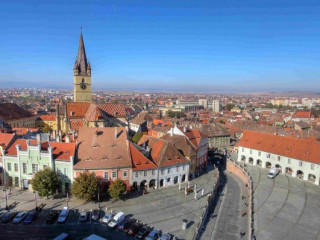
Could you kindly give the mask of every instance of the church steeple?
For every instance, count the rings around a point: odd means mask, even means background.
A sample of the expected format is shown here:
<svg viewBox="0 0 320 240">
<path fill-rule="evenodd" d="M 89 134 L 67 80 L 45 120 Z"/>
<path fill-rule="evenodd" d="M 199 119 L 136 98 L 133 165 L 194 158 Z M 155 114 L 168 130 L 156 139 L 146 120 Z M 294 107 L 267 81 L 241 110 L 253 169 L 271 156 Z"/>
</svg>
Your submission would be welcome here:
<svg viewBox="0 0 320 240">
<path fill-rule="evenodd" d="M 82 32 L 81 31 L 80 38 L 78 52 L 77 59 L 75 63 L 74 68 L 75 74 L 82 76 L 90 76 L 91 74 L 91 67 L 87 60 L 85 49 Z"/>
<path fill-rule="evenodd" d="M 91 102 L 92 100 L 91 79 L 91 66 L 87 59 L 85 49 L 82 32 L 81 31 L 80 38 L 78 52 L 77 58 L 75 62 L 73 70 L 74 74 L 74 101 L 77 102 Z"/>
</svg>

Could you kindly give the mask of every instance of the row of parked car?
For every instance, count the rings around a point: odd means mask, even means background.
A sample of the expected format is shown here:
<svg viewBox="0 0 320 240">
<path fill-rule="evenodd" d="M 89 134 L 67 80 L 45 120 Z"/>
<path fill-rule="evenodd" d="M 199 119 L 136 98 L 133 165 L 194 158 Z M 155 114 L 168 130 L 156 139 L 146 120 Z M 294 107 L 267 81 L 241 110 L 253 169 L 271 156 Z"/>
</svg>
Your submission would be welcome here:
<svg viewBox="0 0 320 240">
<path fill-rule="evenodd" d="M 129 235 L 135 237 L 136 239 L 155 240 L 159 239 L 160 240 L 172 240 L 172 235 L 168 234 L 162 234 L 162 232 L 161 231 L 157 229 L 153 229 L 153 228 L 142 223 L 135 219 L 126 217 L 124 213 L 122 212 L 118 212 L 120 213 L 111 213 L 107 214 L 102 218 L 102 222 L 108 225 L 108 227 L 113 229 L 116 228 L 121 231 L 125 232 Z"/>
</svg>

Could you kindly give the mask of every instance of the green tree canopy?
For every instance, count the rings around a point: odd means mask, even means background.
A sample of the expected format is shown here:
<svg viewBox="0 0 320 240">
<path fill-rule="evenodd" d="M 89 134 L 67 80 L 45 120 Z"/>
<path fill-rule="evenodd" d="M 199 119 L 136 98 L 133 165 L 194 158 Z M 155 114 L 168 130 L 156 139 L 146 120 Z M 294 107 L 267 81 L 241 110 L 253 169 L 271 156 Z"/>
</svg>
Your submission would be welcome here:
<svg viewBox="0 0 320 240">
<path fill-rule="evenodd" d="M 57 173 L 53 170 L 50 168 L 46 168 L 43 170 L 41 170 L 35 174 L 32 180 L 32 186 L 35 191 L 37 191 L 40 196 L 49 196 L 55 194 L 58 188 L 59 182 L 59 177 Z"/>
<path fill-rule="evenodd" d="M 95 174 L 96 173 L 85 172 L 84 173 L 80 173 L 80 175 L 76 178 L 74 180 L 71 190 L 72 194 L 77 198 L 85 201 L 89 201 L 93 200 L 97 198 L 98 184 L 98 179 Z"/>
<path fill-rule="evenodd" d="M 235 105 L 233 103 L 229 103 L 226 105 L 226 109 L 229 111 L 231 111 L 232 107 L 233 109 Z"/>
<path fill-rule="evenodd" d="M 143 133 L 142 132 L 139 132 L 135 133 L 136 134 L 132 137 L 132 141 L 137 144 L 143 135 Z"/>
<path fill-rule="evenodd" d="M 122 180 L 121 179 L 117 179 L 117 180 L 111 182 L 110 186 L 109 187 L 108 191 L 111 197 L 111 198 L 115 199 L 119 199 L 120 198 L 122 194 L 126 192 L 126 186 Z"/>
<path fill-rule="evenodd" d="M 48 133 L 52 131 L 52 130 L 49 125 L 45 124 L 45 125 L 42 130 L 43 133 Z"/>
</svg>

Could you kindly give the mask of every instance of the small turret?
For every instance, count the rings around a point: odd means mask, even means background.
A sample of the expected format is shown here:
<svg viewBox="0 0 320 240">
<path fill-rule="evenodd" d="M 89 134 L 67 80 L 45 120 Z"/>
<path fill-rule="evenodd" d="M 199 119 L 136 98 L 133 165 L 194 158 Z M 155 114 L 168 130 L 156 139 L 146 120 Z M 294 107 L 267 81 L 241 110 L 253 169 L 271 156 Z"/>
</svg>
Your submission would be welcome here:
<svg viewBox="0 0 320 240">
<path fill-rule="evenodd" d="M 90 76 L 91 76 L 91 65 L 89 61 L 87 68 L 87 75 Z"/>
<path fill-rule="evenodd" d="M 77 60 L 74 65 L 73 72 L 74 70 L 74 75 L 78 75 L 79 73 L 79 66 L 77 62 Z"/>
</svg>

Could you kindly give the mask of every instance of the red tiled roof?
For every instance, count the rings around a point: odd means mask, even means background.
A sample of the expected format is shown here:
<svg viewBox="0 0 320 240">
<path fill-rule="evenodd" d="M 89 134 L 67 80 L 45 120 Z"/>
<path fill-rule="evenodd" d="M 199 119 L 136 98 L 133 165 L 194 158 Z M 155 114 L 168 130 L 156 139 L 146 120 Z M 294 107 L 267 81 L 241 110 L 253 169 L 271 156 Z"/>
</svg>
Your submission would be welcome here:
<svg viewBox="0 0 320 240">
<path fill-rule="evenodd" d="M 105 112 L 115 117 L 125 117 L 126 115 L 126 110 L 125 105 L 121 104 L 118 104 L 106 103 L 104 104 L 99 104 L 98 107 Z"/>
<path fill-rule="evenodd" d="M 293 118 L 311 118 L 311 111 L 296 111 L 294 115 L 293 114 Z"/>
<path fill-rule="evenodd" d="M 127 139 L 127 135 L 125 127 L 120 127 L 116 128 L 112 127 L 104 128 L 90 128 L 82 127 L 79 131 L 78 139 L 77 140 L 79 145 L 78 150 L 78 158 L 76 163 L 74 166 L 75 169 L 105 169 L 117 167 L 132 167 L 129 149 L 129 143 Z"/>
<path fill-rule="evenodd" d="M 184 133 L 189 139 L 196 148 L 199 148 L 201 143 L 201 141 L 202 139 L 207 137 L 206 135 L 201 132 L 197 129 L 186 129 L 188 130 Z M 183 132 L 183 128 L 179 128 L 182 132 Z"/>
<path fill-rule="evenodd" d="M 237 145 L 237 146 L 249 148 L 288 157 L 318 164 L 320 164 L 320 142 L 309 140 L 290 137 L 285 137 L 267 133 L 246 130 L 243 132 L 243 136 L 241 140 Z"/>
<path fill-rule="evenodd" d="M 24 109 L 16 104 L 12 103 L 0 103 L 0 118 L 4 120 L 5 121 L 9 121 L 21 119 L 29 117 L 33 117 L 33 115 L 28 111 Z"/>
<path fill-rule="evenodd" d="M 38 118 L 40 118 L 40 120 L 45 121 L 55 121 L 56 120 L 56 116 L 54 115 L 42 115 Z"/>
<path fill-rule="evenodd" d="M 25 135 L 29 132 L 38 132 L 39 129 L 37 128 L 12 128 L 13 131 L 18 135 Z"/>
<path fill-rule="evenodd" d="M 84 117 L 90 105 L 90 103 L 88 102 L 71 102 L 67 103 L 67 117 L 70 118 Z"/>
<path fill-rule="evenodd" d="M 76 147 L 75 143 L 52 142 L 41 142 L 41 150 L 44 151 L 48 151 L 48 147 L 51 146 L 53 149 L 53 155 L 54 159 L 59 160 L 66 161 L 70 161 L 70 157 L 75 155 L 75 147 Z M 26 151 L 27 149 L 27 140 L 25 139 L 17 139 L 8 149 L 5 154 L 11 156 L 16 156 L 17 154 L 16 145 L 18 144 L 20 145 L 20 149 Z M 30 140 L 30 145 L 37 146 L 37 143 L 38 144 L 36 140 Z"/>
<path fill-rule="evenodd" d="M 14 134 L 6 133 L 0 133 L 0 145 L 4 148 L 2 149 L 6 149 L 10 143 L 13 139 L 14 138 Z M 1 151 L 0 154 L 1 155 L 2 155 Z"/>
<path fill-rule="evenodd" d="M 101 116 L 100 111 L 97 105 L 91 103 L 85 115 L 85 120 L 88 121 L 98 121 Z"/>
<path fill-rule="evenodd" d="M 145 156 L 135 147 L 133 143 L 130 142 L 130 149 L 133 168 L 133 170 L 139 170 L 154 169 L 158 167 L 150 160 Z"/>
<path fill-rule="evenodd" d="M 157 166 L 164 167 L 181 164 L 188 162 L 188 161 L 171 143 L 165 140 L 154 138 L 146 135 L 142 135 L 144 136 L 140 139 L 139 144 L 140 145 L 144 143 L 149 147 L 150 153 L 151 158 Z"/>
<path fill-rule="evenodd" d="M 74 130 L 78 131 L 82 126 L 83 128 L 84 122 L 83 120 L 82 120 L 70 120 L 71 129 Z"/>
</svg>

